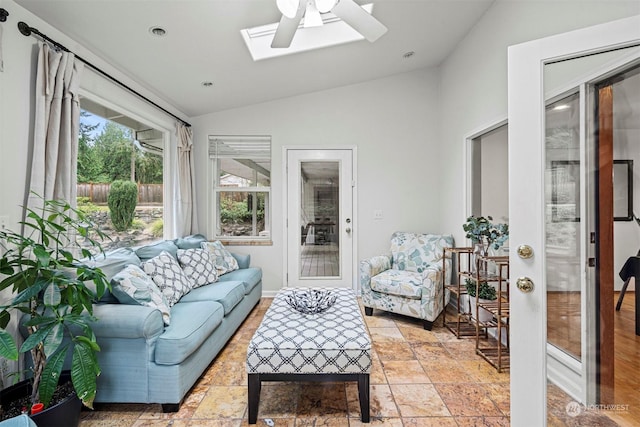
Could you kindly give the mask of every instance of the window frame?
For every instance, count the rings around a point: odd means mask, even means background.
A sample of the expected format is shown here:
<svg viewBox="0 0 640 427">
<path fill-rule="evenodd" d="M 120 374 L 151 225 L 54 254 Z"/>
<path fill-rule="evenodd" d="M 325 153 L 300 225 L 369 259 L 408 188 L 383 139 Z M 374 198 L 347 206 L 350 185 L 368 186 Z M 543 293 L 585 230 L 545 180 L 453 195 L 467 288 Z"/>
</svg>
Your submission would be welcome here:
<svg viewBox="0 0 640 427">
<path fill-rule="evenodd" d="M 259 141 L 268 142 L 269 146 L 269 173 L 272 174 L 272 164 L 273 156 L 272 137 L 268 135 L 208 135 L 208 193 L 210 199 L 208 205 L 208 221 L 209 235 L 227 245 L 272 245 L 272 235 L 273 231 L 271 222 L 272 200 L 271 174 L 269 178 L 269 186 L 263 186 L 229 187 L 220 185 L 220 172 L 219 161 L 223 158 L 234 158 L 230 156 L 218 156 L 215 150 L 215 145 L 218 140 L 239 142 L 240 141 L 255 142 Z M 252 216 L 252 236 L 233 236 L 221 234 L 220 207 L 220 195 L 225 193 L 245 193 L 256 197 L 260 193 L 265 194 L 264 218 L 266 235 L 260 236 L 260 231 L 256 229 L 257 220 L 256 216 L 257 210 L 254 205 Z M 251 160 L 264 160 L 268 157 L 254 156 Z"/>
</svg>

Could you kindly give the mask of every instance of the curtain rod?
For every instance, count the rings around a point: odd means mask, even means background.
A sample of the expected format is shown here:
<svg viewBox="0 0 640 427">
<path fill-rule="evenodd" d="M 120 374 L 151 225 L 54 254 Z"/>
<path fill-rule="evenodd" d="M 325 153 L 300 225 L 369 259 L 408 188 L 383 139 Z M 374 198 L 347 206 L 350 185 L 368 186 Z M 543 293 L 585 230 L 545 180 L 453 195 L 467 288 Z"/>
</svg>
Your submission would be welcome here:
<svg viewBox="0 0 640 427">
<path fill-rule="evenodd" d="M 30 26 L 24 22 L 20 21 L 17 25 L 20 32 L 25 36 L 31 36 L 33 32 L 35 34 L 44 40 L 52 44 L 56 47 L 66 52 L 72 53 L 77 59 L 90 67 L 105 77 L 157 108 L 181 122 L 187 127 L 191 127 L 191 124 L 182 119 L 156 103 L 140 93 L 96 66 L 90 62 L 77 55 L 66 47 L 45 35 L 35 28 Z"/>
</svg>

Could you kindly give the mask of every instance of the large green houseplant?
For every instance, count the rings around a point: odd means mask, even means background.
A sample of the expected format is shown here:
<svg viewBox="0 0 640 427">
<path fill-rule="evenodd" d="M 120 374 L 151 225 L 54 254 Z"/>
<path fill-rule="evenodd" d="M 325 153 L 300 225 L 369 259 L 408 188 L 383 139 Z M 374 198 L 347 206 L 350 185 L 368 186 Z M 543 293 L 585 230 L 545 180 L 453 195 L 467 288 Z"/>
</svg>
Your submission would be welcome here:
<svg viewBox="0 0 640 427">
<path fill-rule="evenodd" d="M 96 381 L 100 372 L 96 352 L 100 350 L 90 323 L 96 319 L 92 315 L 92 302 L 103 295 L 109 284 L 101 270 L 88 265 L 79 259 L 91 259 L 94 254 L 103 252 L 98 239 L 102 240 L 106 236 L 94 227 L 84 214 L 63 201 L 40 199 L 43 208 L 27 210 L 22 233 L 0 229 L 1 256 L 0 261 L 0 291 L 9 288 L 13 291 L 12 299 L 0 308 L 0 356 L 16 361 L 20 353 L 29 352 L 33 363 L 31 404 L 41 402 L 47 407 L 56 389 L 67 353 L 72 353 L 70 374 L 75 392 L 85 406 L 92 408 L 96 392 Z M 26 316 L 23 323 L 29 334 L 19 349 L 15 337 L 6 329 L 11 317 L 20 313 Z"/>
</svg>

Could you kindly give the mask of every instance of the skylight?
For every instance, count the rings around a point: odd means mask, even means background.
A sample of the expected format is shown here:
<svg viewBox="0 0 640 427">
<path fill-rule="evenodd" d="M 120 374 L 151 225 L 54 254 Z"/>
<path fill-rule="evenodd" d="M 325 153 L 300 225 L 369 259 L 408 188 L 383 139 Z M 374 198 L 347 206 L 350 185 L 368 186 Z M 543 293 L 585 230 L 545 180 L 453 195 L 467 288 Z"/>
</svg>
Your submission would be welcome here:
<svg viewBox="0 0 640 427">
<path fill-rule="evenodd" d="M 290 47 L 286 48 L 271 48 L 271 43 L 279 23 L 270 24 L 241 30 L 241 34 L 254 61 L 297 53 L 357 41 L 365 39 L 362 35 L 332 13 L 322 14 L 323 25 L 315 27 L 304 27 L 304 18 L 296 32 Z M 373 8 L 373 3 L 360 6 L 371 15 Z"/>
</svg>

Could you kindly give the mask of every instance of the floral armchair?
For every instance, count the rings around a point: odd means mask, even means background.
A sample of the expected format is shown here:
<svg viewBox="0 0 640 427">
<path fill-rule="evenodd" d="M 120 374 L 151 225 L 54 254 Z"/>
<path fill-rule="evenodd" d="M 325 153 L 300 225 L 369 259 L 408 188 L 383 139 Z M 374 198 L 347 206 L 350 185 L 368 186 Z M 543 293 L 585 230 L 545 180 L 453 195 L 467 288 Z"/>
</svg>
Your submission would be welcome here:
<svg viewBox="0 0 640 427">
<path fill-rule="evenodd" d="M 442 311 L 449 299 L 449 291 L 443 288 L 442 274 L 443 264 L 443 248 L 453 246 L 453 237 L 449 235 L 425 234 L 402 232 L 395 232 L 391 238 L 391 254 L 377 256 L 360 262 L 360 279 L 362 302 L 365 308 L 365 315 L 372 316 L 374 308 L 422 319 L 424 329 L 431 330 L 433 323 Z M 451 260 L 447 259 L 446 273 L 450 276 Z M 445 283 L 449 283 L 449 277 L 447 277 Z M 442 292 L 446 292 L 444 301 Z"/>
</svg>

